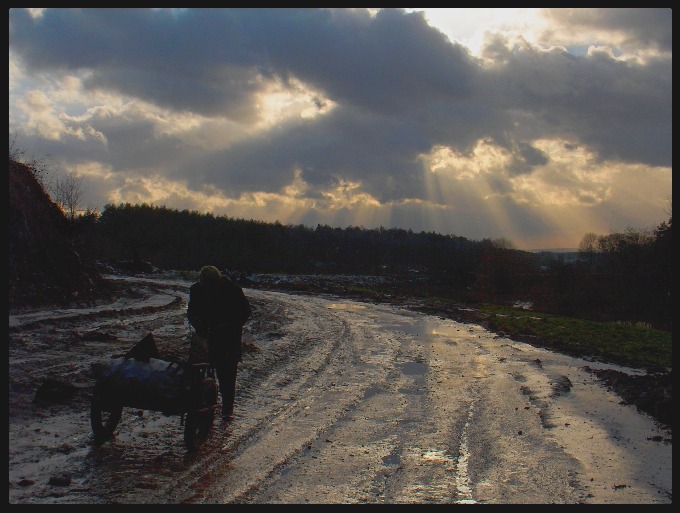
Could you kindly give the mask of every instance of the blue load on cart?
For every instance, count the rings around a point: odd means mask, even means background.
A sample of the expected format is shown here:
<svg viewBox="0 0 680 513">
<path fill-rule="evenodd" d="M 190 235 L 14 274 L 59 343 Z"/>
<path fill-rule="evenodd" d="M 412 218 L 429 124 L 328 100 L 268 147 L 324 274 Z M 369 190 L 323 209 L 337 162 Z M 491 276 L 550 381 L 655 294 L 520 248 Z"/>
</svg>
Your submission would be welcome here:
<svg viewBox="0 0 680 513">
<path fill-rule="evenodd" d="M 97 385 L 105 401 L 110 401 L 125 406 L 159 411 L 169 414 L 180 412 L 185 409 L 190 390 L 190 382 L 184 367 L 177 363 L 154 358 L 150 358 L 148 363 L 132 359 L 120 358 L 112 358 L 111 360 L 92 363 L 93 374 L 97 380 Z"/>
</svg>

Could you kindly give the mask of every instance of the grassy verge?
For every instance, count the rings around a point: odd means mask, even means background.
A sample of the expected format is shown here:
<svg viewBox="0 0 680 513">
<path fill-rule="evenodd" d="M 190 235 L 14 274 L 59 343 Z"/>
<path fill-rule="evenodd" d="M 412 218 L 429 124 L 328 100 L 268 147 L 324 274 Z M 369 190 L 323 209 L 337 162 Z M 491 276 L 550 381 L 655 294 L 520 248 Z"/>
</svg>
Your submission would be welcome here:
<svg viewBox="0 0 680 513">
<path fill-rule="evenodd" d="M 628 323 L 606 322 L 598 322 L 575 318 L 565 317 L 495 305 L 484 304 L 479 306 L 480 316 L 492 331 L 505 333 L 508 337 L 542 345 L 568 354 L 585 355 L 603 360 L 641 368 L 657 369 L 672 366 L 672 333 L 654 329 L 641 325 L 635 325 Z"/>
</svg>

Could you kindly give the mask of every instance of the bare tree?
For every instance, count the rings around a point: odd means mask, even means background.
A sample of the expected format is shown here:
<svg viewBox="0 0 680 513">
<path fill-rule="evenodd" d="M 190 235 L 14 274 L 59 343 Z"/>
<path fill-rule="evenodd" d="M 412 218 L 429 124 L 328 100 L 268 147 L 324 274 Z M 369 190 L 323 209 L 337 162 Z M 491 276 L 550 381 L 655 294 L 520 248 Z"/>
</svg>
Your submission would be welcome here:
<svg viewBox="0 0 680 513">
<path fill-rule="evenodd" d="M 589 232 L 584 235 L 579 245 L 578 251 L 580 256 L 589 262 L 593 261 L 596 253 L 598 252 L 598 237 L 595 233 Z"/>
<path fill-rule="evenodd" d="M 82 195 L 82 176 L 77 173 L 69 173 L 62 179 L 55 179 L 53 187 L 54 197 L 56 202 L 65 213 L 70 220 L 74 220 L 78 212 Z"/>
<path fill-rule="evenodd" d="M 642 229 L 635 229 L 631 227 L 627 227 L 624 233 L 624 241 L 629 244 L 637 245 L 641 246 L 643 245 L 650 244 L 653 242 L 654 238 L 652 230 L 648 228 Z"/>
<path fill-rule="evenodd" d="M 493 240 L 492 239 L 492 244 L 494 248 L 501 249 L 516 249 L 514 243 L 510 240 L 504 237 L 500 237 Z"/>
<path fill-rule="evenodd" d="M 22 162 L 25 155 L 25 150 L 19 148 L 16 141 L 17 139 L 17 134 L 15 133 L 9 135 L 9 158 L 18 162 Z"/>
</svg>

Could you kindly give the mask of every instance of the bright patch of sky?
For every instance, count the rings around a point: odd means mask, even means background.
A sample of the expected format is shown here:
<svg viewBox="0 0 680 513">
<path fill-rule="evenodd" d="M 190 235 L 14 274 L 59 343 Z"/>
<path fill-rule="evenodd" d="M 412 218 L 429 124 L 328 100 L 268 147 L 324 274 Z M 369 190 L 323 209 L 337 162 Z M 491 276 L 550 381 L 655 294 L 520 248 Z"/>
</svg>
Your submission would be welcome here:
<svg viewBox="0 0 680 513">
<path fill-rule="evenodd" d="M 457 42 L 468 48 L 474 55 L 481 56 L 484 40 L 488 31 L 495 31 L 522 35 L 528 41 L 536 43 L 538 38 L 536 32 L 547 24 L 540 14 L 540 9 L 534 8 L 481 8 L 477 9 L 465 8 L 414 8 L 410 10 L 418 12 L 422 11 L 430 25 L 443 32 L 452 41 Z"/>
</svg>

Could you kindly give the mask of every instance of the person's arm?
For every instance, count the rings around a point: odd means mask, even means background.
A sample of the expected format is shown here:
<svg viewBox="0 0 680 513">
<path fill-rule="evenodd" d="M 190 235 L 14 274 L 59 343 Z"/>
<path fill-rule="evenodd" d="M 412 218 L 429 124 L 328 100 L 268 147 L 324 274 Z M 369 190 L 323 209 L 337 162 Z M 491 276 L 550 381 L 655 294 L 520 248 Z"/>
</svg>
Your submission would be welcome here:
<svg viewBox="0 0 680 513">
<path fill-rule="evenodd" d="M 207 326 L 201 315 L 200 302 L 196 297 L 200 295 L 193 286 L 190 290 L 187 314 L 189 322 L 193 327 L 198 335 L 205 337 L 208 333 Z"/>
<path fill-rule="evenodd" d="M 239 304 L 240 308 L 239 321 L 240 326 L 243 327 L 250 317 L 252 313 L 252 309 L 250 304 L 245 295 L 240 287 L 238 287 Z"/>
<path fill-rule="evenodd" d="M 242 328 L 249 318 L 252 312 L 251 307 L 241 288 L 232 281 L 225 282 L 225 288 L 223 289 L 224 309 L 224 314 L 218 328 L 220 330 L 234 330 Z"/>
</svg>

